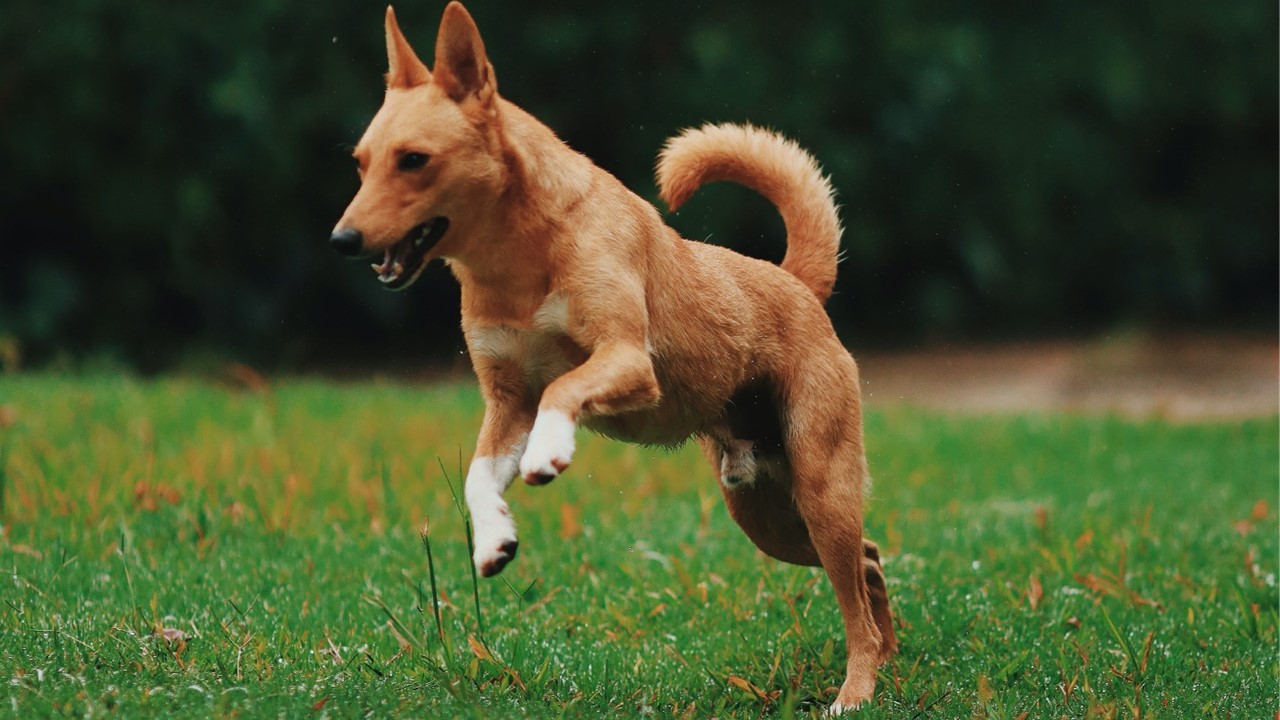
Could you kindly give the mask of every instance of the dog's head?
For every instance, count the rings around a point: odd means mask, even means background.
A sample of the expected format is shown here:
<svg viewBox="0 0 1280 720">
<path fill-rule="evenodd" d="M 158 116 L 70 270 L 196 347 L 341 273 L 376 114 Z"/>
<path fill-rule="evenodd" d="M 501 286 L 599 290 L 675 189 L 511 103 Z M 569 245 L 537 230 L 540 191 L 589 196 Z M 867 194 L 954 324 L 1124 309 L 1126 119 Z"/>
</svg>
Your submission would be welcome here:
<svg viewBox="0 0 1280 720">
<path fill-rule="evenodd" d="M 446 7 L 436 43 L 434 70 L 429 70 L 412 49 L 398 27 L 392 7 L 387 7 L 385 28 L 389 67 L 385 100 L 353 152 L 362 184 L 331 235 L 331 245 L 341 254 L 352 257 L 381 257 L 373 266 L 385 288 L 396 290 L 408 287 L 432 258 L 446 256 L 485 218 L 490 199 L 499 196 L 504 175 L 496 118 L 499 103 L 495 78 L 476 25 L 462 5 L 454 1 Z"/>
</svg>

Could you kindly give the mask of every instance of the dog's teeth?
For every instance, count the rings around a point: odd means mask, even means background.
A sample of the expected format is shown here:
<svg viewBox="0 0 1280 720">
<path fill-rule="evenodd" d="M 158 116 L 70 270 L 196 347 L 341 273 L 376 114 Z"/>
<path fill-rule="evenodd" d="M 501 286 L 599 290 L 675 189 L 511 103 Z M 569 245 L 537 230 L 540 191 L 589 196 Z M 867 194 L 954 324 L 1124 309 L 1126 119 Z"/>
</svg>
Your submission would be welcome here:
<svg viewBox="0 0 1280 720">
<path fill-rule="evenodd" d="M 414 248 L 421 247 L 429 235 L 435 224 L 434 221 L 427 224 L 423 225 L 418 235 L 414 238 L 413 242 Z"/>
<path fill-rule="evenodd" d="M 400 261 L 396 261 L 392 268 L 392 273 L 394 276 L 398 276 L 402 273 L 404 269 L 404 264 Z"/>
</svg>

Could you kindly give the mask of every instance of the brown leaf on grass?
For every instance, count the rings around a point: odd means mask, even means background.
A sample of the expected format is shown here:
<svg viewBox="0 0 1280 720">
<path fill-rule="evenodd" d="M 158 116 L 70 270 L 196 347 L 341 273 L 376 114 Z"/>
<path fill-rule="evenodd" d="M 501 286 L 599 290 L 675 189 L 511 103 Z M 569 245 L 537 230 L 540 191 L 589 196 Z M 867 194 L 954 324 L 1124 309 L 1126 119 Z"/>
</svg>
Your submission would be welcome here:
<svg viewBox="0 0 1280 720">
<path fill-rule="evenodd" d="M 177 505 L 181 500 L 181 494 L 174 488 L 162 483 L 154 484 L 144 481 L 137 481 L 133 488 L 135 504 L 143 510 L 149 512 L 157 511 L 161 500 L 171 505 Z"/>
<path fill-rule="evenodd" d="M 1037 506 L 1034 511 L 1035 524 L 1039 531 L 1043 532 L 1047 529 L 1048 521 L 1047 509 L 1043 506 Z"/>
<path fill-rule="evenodd" d="M 666 604 L 665 602 L 661 602 L 651 610 L 648 614 L 649 618 L 655 616 L 659 614 L 664 610 L 665 610 Z"/>
<path fill-rule="evenodd" d="M 1086 530 L 1074 542 L 1075 549 L 1078 551 L 1083 549 L 1090 544 L 1091 544 L 1094 534 L 1092 530 Z"/>
<path fill-rule="evenodd" d="M 1097 593 L 1107 595 L 1118 595 L 1118 589 L 1115 585 L 1091 573 L 1085 575 L 1075 574 L 1074 579 L 1083 586 Z"/>
<path fill-rule="evenodd" d="M 311 706 L 312 711 L 318 712 L 326 705 L 329 700 L 329 696 L 325 696 Z"/>
<path fill-rule="evenodd" d="M 9 549 L 13 552 L 29 556 L 37 560 L 42 560 L 44 556 L 42 552 L 28 545 L 22 544 L 10 544 Z"/>
<path fill-rule="evenodd" d="M 1027 595 L 1030 606 L 1033 611 L 1038 608 L 1040 601 L 1043 596 L 1043 591 L 1042 586 L 1037 576 L 1033 574 L 1030 576 L 1029 589 Z"/>
<path fill-rule="evenodd" d="M 1142 605 L 1162 609 L 1163 605 L 1158 601 L 1144 597 L 1126 587 L 1120 579 L 1116 578 L 1112 579 L 1100 577 L 1091 573 L 1085 575 L 1077 574 L 1073 576 L 1076 581 L 1088 589 L 1096 593 L 1113 597 L 1123 598 L 1137 605 Z"/>
<path fill-rule="evenodd" d="M 472 651 L 477 658 L 496 662 L 487 647 L 483 644 L 473 635 L 468 635 L 467 640 Z"/>
<path fill-rule="evenodd" d="M 158 503 L 156 498 L 153 494 L 149 492 L 149 485 L 144 481 L 139 481 L 134 484 L 133 492 L 135 504 L 143 510 L 149 512 L 154 512 L 158 507 Z"/>
<path fill-rule="evenodd" d="M 411 647 L 411 644 L 407 638 L 396 628 L 395 623 L 391 620 L 387 620 L 387 627 L 396 639 L 400 647 L 402 652 Z"/>
<path fill-rule="evenodd" d="M 1154 638 L 1154 629 L 1145 636 L 1143 644 L 1143 650 L 1139 668 L 1139 673 L 1144 674 L 1146 673 Z"/>
<path fill-rule="evenodd" d="M 977 681 L 977 692 L 979 700 L 984 704 L 990 703 L 995 696 L 995 692 L 991 687 L 988 678 L 984 675 L 980 675 Z"/>
<path fill-rule="evenodd" d="M 1240 535 L 1244 536 L 1248 535 L 1255 523 L 1265 521 L 1269 513 L 1269 506 L 1265 499 L 1259 499 L 1252 508 L 1249 516 L 1233 523 L 1233 527 Z"/>
<path fill-rule="evenodd" d="M 10 405 L 0 405 L 0 429 L 5 429 L 14 425 L 17 421 L 17 411 Z"/>
<path fill-rule="evenodd" d="M 727 679 L 730 684 L 748 693 L 765 702 L 771 702 L 777 698 L 782 692 L 778 690 L 772 691 L 767 693 L 746 679 L 731 674 Z"/>
<path fill-rule="evenodd" d="M 563 540 L 570 540 L 579 536 L 584 530 L 579 518 L 580 513 L 577 505 L 569 503 L 562 503 L 560 506 L 560 517 L 561 523 L 559 537 Z"/>
</svg>

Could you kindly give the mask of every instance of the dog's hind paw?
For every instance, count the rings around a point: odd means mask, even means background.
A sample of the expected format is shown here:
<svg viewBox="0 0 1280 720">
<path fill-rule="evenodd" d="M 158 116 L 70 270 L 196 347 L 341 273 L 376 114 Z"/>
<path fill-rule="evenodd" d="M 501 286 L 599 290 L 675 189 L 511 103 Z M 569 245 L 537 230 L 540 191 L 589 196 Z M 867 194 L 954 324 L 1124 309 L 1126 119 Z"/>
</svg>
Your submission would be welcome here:
<svg viewBox="0 0 1280 720">
<path fill-rule="evenodd" d="M 539 411 L 529 437 L 527 448 L 519 463 L 520 475 L 527 484 L 540 485 L 549 482 L 567 467 L 571 462 L 575 447 L 574 433 L 575 427 L 574 422 L 561 412 L 555 410 Z"/>
<path fill-rule="evenodd" d="M 847 706 L 837 700 L 830 706 L 824 714 L 827 717 L 841 717 L 848 713 L 860 710 L 860 704 L 856 704 Z"/>
</svg>

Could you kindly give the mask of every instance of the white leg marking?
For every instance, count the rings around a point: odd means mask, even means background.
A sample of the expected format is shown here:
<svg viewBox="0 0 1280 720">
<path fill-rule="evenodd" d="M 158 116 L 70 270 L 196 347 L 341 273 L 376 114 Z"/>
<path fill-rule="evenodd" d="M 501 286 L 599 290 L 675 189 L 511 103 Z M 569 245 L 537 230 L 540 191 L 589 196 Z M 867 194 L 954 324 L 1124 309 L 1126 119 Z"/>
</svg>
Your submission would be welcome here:
<svg viewBox="0 0 1280 720">
<path fill-rule="evenodd" d="M 517 467 L 517 459 L 524 448 L 523 440 L 507 454 L 495 457 L 477 457 L 472 460 L 466 480 L 464 493 L 471 516 L 474 536 L 474 560 L 477 570 L 486 577 L 496 574 L 514 557 L 517 543 L 516 528 L 508 505 L 502 495 L 514 478 Z"/>
<path fill-rule="evenodd" d="M 574 431 L 576 426 L 568 416 L 557 410 L 538 411 L 529 439 L 528 447 L 519 463 L 520 473 L 526 483 L 537 484 L 548 482 L 568 466 L 572 459 L 575 447 Z"/>
<path fill-rule="evenodd" d="M 757 465 L 753 450 L 753 441 L 731 439 L 722 455 L 721 470 L 720 475 L 722 484 L 727 488 L 732 489 L 744 484 L 750 484 L 755 481 L 757 473 Z"/>
</svg>

